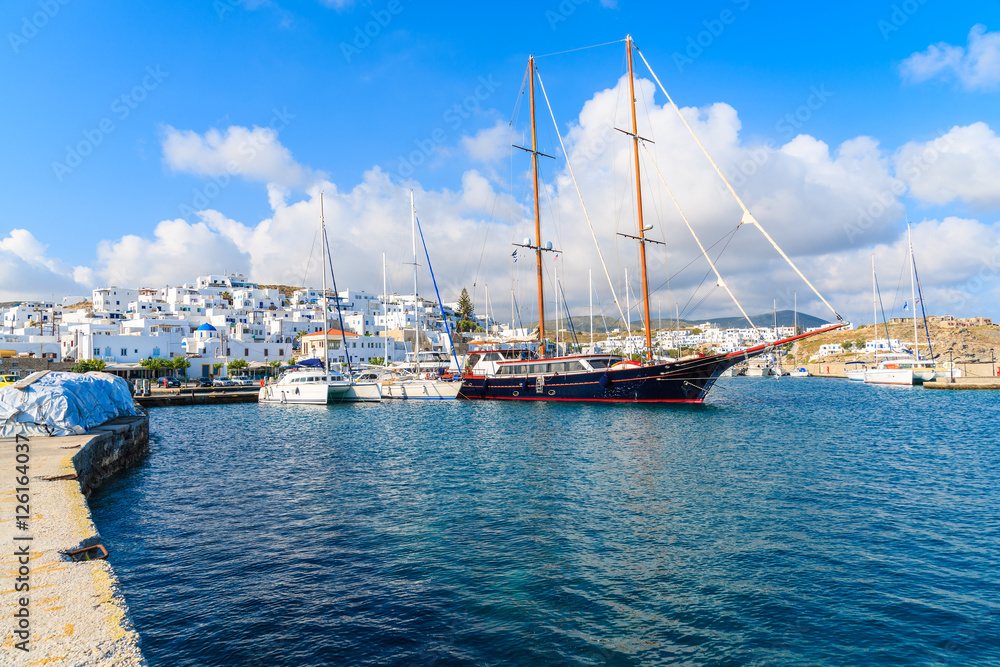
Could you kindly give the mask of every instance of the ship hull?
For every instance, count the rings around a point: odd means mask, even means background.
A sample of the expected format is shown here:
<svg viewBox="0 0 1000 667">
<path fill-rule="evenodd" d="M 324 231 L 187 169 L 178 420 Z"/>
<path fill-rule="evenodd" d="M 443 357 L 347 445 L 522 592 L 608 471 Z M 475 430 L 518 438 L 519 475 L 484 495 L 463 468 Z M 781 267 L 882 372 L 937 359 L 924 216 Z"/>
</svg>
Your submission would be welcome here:
<svg viewBox="0 0 1000 667">
<path fill-rule="evenodd" d="M 502 400 L 651 403 L 701 403 L 715 382 L 725 370 L 742 360 L 721 355 L 635 367 L 546 375 L 506 375 L 484 376 L 469 375 L 464 379 L 458 397 L 473 400 Z"/>
</svg>

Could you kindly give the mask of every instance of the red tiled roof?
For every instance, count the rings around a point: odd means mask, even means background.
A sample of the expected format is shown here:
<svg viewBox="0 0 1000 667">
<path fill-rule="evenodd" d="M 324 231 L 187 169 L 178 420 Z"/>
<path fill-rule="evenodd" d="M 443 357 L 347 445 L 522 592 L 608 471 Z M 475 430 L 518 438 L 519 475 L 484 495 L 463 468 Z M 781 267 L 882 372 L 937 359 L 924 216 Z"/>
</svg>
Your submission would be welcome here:
<svg viewBox="0 0 1000 667">
<path fill-rule="evenodd" d="M 359 335 L 352 332 L 343 332 L 340 330 L 331 328 L 325 332 L 329 336 L 340 337 L 345 334 L 348 337 L 360 337 Z M 322 336 L 324 332 L 316 332 L 318 333 L 308 334 L 305 335 L 301 338 L 317 338 Z"/>
</svg>

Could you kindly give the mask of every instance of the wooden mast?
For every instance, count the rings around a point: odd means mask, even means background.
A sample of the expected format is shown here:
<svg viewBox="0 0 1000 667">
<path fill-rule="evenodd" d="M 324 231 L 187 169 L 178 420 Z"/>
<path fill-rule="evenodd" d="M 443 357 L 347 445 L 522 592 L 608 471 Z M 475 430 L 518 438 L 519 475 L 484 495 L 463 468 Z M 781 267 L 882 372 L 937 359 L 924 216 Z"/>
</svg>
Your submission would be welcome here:
<svg viewBox="0 0 1000 667">
<path fill-rule="evenodd" d="M 538 158 L 535 121 L 535 94 L 534 71 L 534 59 L 531 55 L 529 58 L 528 73 L 530 81 L 531 146 L 533 175 L 534 217 L 536 234 L 535 243 L 538 295 L 539 319 L 539 356 L 545 358 L 545 320 L 543 290 L 542 249 L 541 245 L 538 183 Z"/>
<path fill-rule="evenodd" d="M 652 361 L 652 346 L 650 322 L 649 295 L 647 275 L 645 238 L 644 234 L 647 228 L 644 226 L 640 175 L 639 152 L 635 101 L 632 50 L 632 40 L 630 34 L 627 38 L 627 62 L 629 77 L 629 87 L 631 106 L 632 130 L 631 135 L 633 139 L 636 194 L 639 234 L 640 257 L 644 313 L 644 322 L 646 345 L 646 359 Z"/>
</svg>

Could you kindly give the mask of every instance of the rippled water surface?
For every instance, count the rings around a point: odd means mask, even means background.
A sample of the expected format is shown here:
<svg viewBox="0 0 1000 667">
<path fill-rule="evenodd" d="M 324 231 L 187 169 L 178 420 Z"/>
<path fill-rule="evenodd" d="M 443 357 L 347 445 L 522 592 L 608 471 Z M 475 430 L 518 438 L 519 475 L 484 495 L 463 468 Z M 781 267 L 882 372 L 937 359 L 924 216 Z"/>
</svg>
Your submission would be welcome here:
<svg viewBox="0 0 1000 667">
<path fill-rule="evenodd" d="M 403 402 L 333 407 L 233 405 L 151 410 L 152 454 L 141 466 L 115 479 L 94 495 L 91 505 L 151 665 L 377 665 L 928 664 L 998 664 L 1000 658 L 1000 394 L 864 386 L 830 379 L 733 379 L 716 388 L 712 405 L 676 408 L 596 405 Z"/>
</svg>

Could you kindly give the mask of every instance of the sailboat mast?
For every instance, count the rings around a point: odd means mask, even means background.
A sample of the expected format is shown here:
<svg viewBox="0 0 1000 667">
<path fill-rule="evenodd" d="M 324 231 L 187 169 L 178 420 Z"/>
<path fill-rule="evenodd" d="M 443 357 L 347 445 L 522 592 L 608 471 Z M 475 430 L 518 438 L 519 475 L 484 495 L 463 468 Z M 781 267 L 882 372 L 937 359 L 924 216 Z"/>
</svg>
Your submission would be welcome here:
<svg viewBox="0 0 1000 667">
<path fill-rule="evenodd" d="M 411 208 L 411 230 L 413 261 L 414 306 L 414 326 L 415 334 L 414 357 L 414 372 L 419 374 L 419 353 L 420 349 L 419 328 L 417 271 L 417 258 L 415 241 L 416 239 L 416 228 L 415 207 L 413 197 L 413 189 L 410 190 Z"/>
<path fill-rule="evenodd" d="M 872 267 L 873 291 L 873 329 L 875 336 L 873 343 L 875 347 L 875 359 L 877 362 L 879 349 L 877 343 L 878 330 L 877 325 L 877 303 L 878 299 L 877 294 L 877 287 L 875 273 L 875 256 L 873 252 L 871 261 Z M 888 344 L 888 333 L 887 335 L 887 346 Z"/>
<path fill-rule="evenodd" d="M 533 189 L 535 228 L 536 235 L 535 242 L 539 316 L 539 338 L 540 358 L 545 356 L 545 322 L 543 290 L 542 252 L 541 245 L 538 176 L 538 159 L 535 114 L 535 90 L 534 59 L 531 55 L 528 66 L 530 85 L 531 145 L 532 153 Z"/>
<path fill-rule="evenodd" d="M 388 353 L 388 325 L 389 327 L 388 318 L 387 280 L 386 277 L 386 257 L 384 252 L 382 253 L 383 265 L 383 299 L 384 333 L 385 338 L 384 343 L 384 353 L 383 366 L 389 366 Z"/>
<path fill-rule="evenodd" d="M 629 86 L 631 106 L 632 129 L 635 175 L 637 212 L 639 231 L 640 257 L 644 312 L 644 324 L 646 344 L 646 356 L 648 360 L 652 360 L 652 347 L 650 323 L 649 294 L 647 276 L 645 240 L 644 235 L 646 229 L 644 225 L 640 176 L 639 152 L 635 103 L 632 51 L 633 43 L 630 34 L 627 38 L 627 61 L 629 77 Z"/>
<path fill-rule="evenodd" d="M 326 255 L 327 245 L 326 240 L 323 195 L 321 190 L 321 222 L 322 284 L 322 304 L 323 326 L 324 337 L 323 341 L 324 357 L 324 369 L 329 373 L 329 328 L 327 308 L 327 289 L 326 276 L 327 260 Z"/>
<path fill-rule="evenodd" d="M 918 327 L 916 311 L 916 290 L 914 273 L 915 269 L 915 265 L 910 226 L 907 219 L 907 233 L 909 254 L 910 266 L 911 290 L 911 306 L 913 313 L 914 347 L 914 353 L 915 357 L 919 358 L 918 331 Z"/>
</svg>

